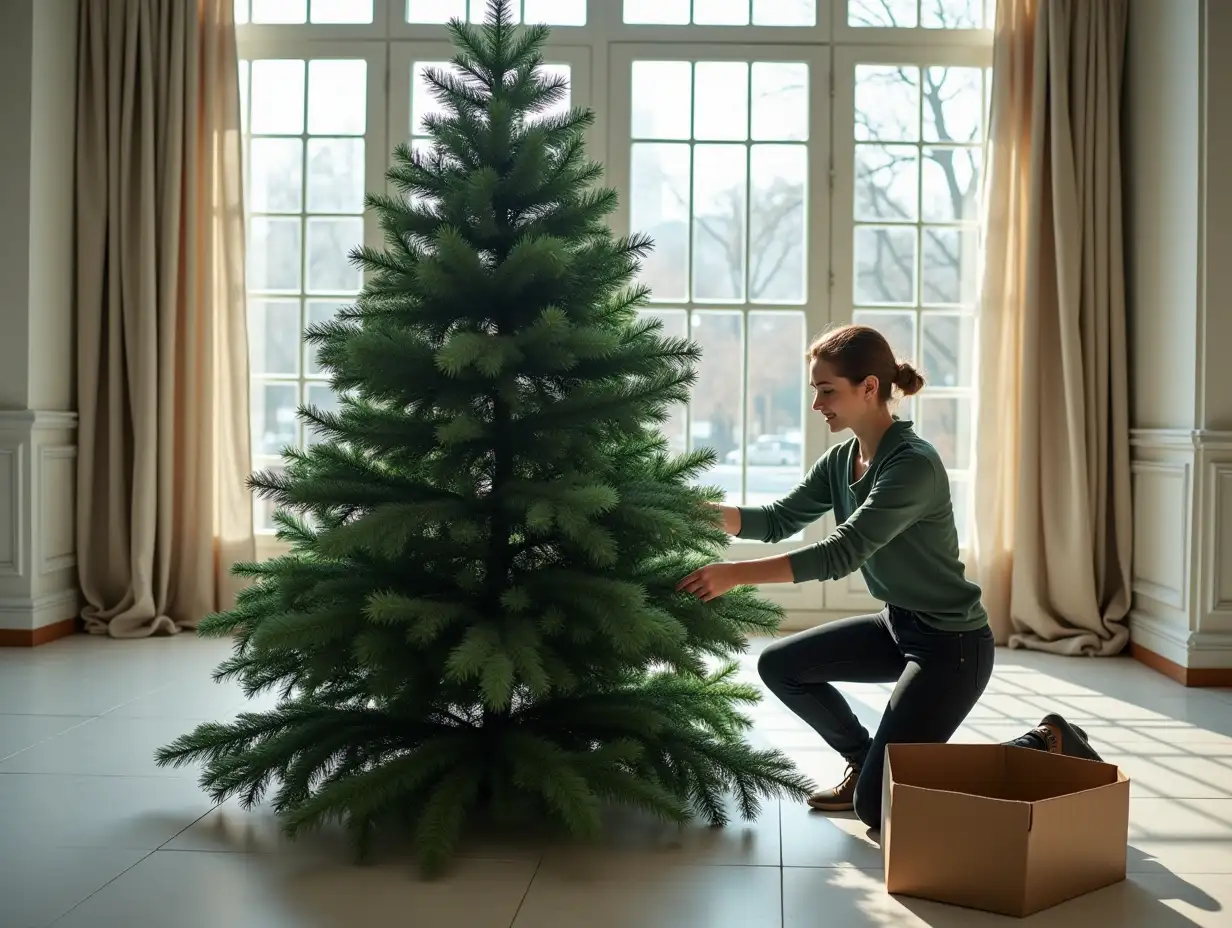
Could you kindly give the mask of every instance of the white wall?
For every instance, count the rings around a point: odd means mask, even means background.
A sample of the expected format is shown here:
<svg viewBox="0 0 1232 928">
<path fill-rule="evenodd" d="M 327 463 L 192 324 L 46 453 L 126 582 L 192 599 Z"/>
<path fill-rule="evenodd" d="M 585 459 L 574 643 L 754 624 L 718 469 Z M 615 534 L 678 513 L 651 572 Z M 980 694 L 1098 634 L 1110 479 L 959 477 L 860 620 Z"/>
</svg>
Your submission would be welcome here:
<svg viewBox="0 0 1232 928">
<path fill-rule="evenodd" d="M 0 643 L 26 643 L 35 630 L 64 625 L 77 611 L 73 504 L 75 493 L 75 392 L 73 216 L 77 0 L 0 0 L 0 186 L 0 391 Z"/>
<path fill-rule="evenodd" d="M 27 406 L 34 409 L 70 410 L 76 407 L 73 279 L 71 272 L 75 139 L 77 0 L 33 0 L 32 83 L 30 137 L 31 162 L 29 246 L 29 325 Z"/>
<path fill-rule="evenodd" d="M 1232 309 L 1232 182 L 1227 166 L 1232 155 L 1232 4 L 1223 0 L 1130 0 L 1125 107 L 1125 180 L 1128 230 L 1126 239 L 1130 324 L 1135 525 L 1134 604 L 1130 630 L 1135 645 L 1187 670 L 1191 682 L 1232 665 Z"/>
<path fill-rule="evenodd" d="M 0 86 L 5 89 L 0 95 L 0 162 L 0 243 L 0 351 L 0 409 L 26 408 L 28 395 L 29 245 L 31 194 L 31 144 L 33 29 L 33 6 L 29 0 L 12 0 L 0 4 Z"/>
</svg>

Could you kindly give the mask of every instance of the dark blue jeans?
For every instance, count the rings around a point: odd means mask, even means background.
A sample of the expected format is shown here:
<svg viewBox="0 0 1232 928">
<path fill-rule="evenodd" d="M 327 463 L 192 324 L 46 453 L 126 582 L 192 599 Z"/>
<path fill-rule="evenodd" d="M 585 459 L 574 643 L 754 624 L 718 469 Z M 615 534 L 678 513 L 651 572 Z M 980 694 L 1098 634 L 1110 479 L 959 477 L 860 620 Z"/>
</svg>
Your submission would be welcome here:
<svg viewBox="0 0 1232 928">
<path fill-rule="evenodd" d="M 892 743 L 947 743 L 986 689 L 994 665 L 995 643 L 989 627 L 962 633 L 934 630 L 911 611 L 889 606 L 877 614 L 847 618 L 775 641 L 761 653 L 757 672 L 772 693 L 860 771 L 855 794 L 855 812 L 861 821 L 875 830 L 880 828 L 885 745 Z M 882 683 L 897 682 L 875 734 L 869 735 L 833 682 Z"/>
</svg>

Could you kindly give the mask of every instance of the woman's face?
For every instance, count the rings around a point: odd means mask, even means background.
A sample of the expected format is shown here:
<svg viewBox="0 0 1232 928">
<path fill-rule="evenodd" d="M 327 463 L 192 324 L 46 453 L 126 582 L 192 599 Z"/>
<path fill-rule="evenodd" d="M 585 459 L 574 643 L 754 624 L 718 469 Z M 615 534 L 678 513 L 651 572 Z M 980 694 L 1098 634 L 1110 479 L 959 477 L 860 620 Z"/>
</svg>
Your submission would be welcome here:
<svg viewBox="0 0 1232 928">
<path fill-rule="evenodd" d="M 824 416 L 832 433 L 852 428 L 877 405 L 878 385 L 877 378 L 870 376 L 861 381 L 854 383 L 839 375 L 827 361 L 815 358 L 810 365 L 810 383 L 814 393 L 812 408 Z"/>
</svg>

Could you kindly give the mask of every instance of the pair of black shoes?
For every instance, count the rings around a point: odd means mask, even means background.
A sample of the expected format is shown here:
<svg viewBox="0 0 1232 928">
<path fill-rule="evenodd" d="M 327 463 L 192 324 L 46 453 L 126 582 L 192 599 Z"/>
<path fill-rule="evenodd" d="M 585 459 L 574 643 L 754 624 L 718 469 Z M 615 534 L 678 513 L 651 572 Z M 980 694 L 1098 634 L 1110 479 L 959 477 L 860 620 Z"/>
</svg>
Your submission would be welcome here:
<svg viewBox="0 0 1232 928">
<path fill-rule="evenodd" d="M 1016 746 L 1040 750 L 1093 761 L 1102 762 L 1100 755 L 1091 747 L 1086 732 L 1081 728 L 1068 722 L 1058 714 L 1050 713 L 1031 731 L 1007 743 Z"/>
</svg>

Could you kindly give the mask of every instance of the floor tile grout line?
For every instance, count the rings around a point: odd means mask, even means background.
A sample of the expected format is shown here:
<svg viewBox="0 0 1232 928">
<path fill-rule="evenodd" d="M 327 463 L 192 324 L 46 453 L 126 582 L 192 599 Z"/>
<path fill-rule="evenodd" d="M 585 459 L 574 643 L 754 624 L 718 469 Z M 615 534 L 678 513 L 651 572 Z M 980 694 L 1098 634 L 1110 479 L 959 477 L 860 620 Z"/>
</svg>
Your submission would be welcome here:
<svg viewBox="0 0 1232 928">
<path fill-rule="evenodd" d="M 154 849 L 147 852 L 137 860 L 100 886 L 88 894 L 48 924 L 45 928 L 52 928 L 68 917 L 71 913 L 91 899 L 95 895 L 103 890 L 156 853 L 158 849 Z"/>
<path fill-rule="evenodd" d="M 512 918 L 508 928 L 514 928 L 527 898 L 542 867 L 543 862 L 546 852 L 541 852 L 538 857 L 535 869 L 524 891 Z"/>
<path fill-rule="evenodd" d="M 97 720 L 98 716 L 85 718 L 80 722 L 37 742 L 10 754 L 0 755 L 0 764 L 1 764 L 34 748 L 47 743 L 67 733 Z M 76 717 L 74 716 L 64 716 L 67 717 Z"/>
<path fill-rule="evenodd" d="M 786 924 L 785 905 L 785 865 L 783 831 L 783 817 L 785 813 L 783 806 L 783 801 L 780 797 L 778 801 L 779 809 L 778 829 L 779 845 L 779 864 L 780 894 L 780 928 L 785 928 Z"/>
<path fill-rule="evenodd" d="M 191 829 L 220 808 L 221 803 L 216 803 L 210 808 L 188 824 L 165 840 L 164 842 L 154 849 L 154 852 L 164 851 L 166 846 Z"/>
</svg>

